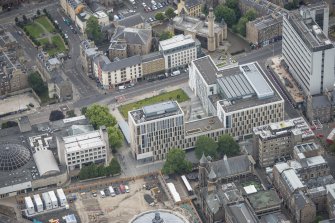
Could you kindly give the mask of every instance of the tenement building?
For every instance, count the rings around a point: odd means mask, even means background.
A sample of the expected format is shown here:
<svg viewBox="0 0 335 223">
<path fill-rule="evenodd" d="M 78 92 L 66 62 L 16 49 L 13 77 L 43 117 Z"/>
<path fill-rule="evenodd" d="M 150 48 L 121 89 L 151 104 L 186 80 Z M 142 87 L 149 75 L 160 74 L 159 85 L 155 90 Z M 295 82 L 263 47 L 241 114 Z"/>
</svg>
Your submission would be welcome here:
<svg viewBox="0 0 335 223">
<path fill-rule="evenodd" d="M 335 50 L 334 46 L 324 33 L 320 26 L 315 22 L 310 14 L 301 14 L 298 12 L 292 12 L 283 18 L 283 32 L 282 51 L 283 57 L 293 77 L 307 95 L 314 95 L 321 94 L 326 91 L 331 91 L 334 87 L 334 80 L 335 82 L 334 74 Z"/>
<path fill-rule="evenodd" d="M 195 95 L 199 97 L 204 109 L 208 115 L 216 115 L 223 125 L 227 133 L 237 138 L 252 134 L 252 128 L 261 125 L 282 121 L 284 113 L 284 101 L 276 90 L 272 85 L 260 67 L 257 63 L 251 63 L 225 69 L 219 70 L 210 57 L 206 56 L 192 61 L 189 71 L 189 85 Z"/>
<path fill-rule="evenodd" d="M 253 128 L 255 147 L 257 151 L 255 158 L 259 163 L 263 167 L 272 166 L 274 163 L 282 158 L 289 157 L 293 155 L 293 147 L 298 144 L 304 142 L 310 141 L 314 139 L 314 132 L 310 128 L 308 124 L 302 117 L 292 119 L 260 126 Z"/>
</svg>

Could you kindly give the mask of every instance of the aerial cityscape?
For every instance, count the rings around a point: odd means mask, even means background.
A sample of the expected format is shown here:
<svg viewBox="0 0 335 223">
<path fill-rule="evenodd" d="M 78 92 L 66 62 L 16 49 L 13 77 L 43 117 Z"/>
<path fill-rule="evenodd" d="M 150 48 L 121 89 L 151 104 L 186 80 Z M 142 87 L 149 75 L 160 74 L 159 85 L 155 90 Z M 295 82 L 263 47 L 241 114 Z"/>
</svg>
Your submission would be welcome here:
<svg viewBox="0 0 335 223">
<path fill-rule="evenodd" d="M 335 1 L 331 0 L 0 0 L 0 223 L 331 223 L 335 220 Z"/>
</svg>

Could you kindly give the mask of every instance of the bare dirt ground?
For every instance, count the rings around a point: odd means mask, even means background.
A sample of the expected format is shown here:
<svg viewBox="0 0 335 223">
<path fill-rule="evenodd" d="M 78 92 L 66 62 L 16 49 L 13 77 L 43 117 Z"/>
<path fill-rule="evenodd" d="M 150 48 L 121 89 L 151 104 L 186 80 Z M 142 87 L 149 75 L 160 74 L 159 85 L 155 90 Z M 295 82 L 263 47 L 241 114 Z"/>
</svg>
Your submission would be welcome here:
<svg viewBox="0 0 335 223">
<path fill-rule="evenodd" d="M 88 193 L 84 195 L 78 195 L 79 199 L 75 202 L 76 208 L 82 221 L 88 223 L 92 222 L 103 223 L 122 223 L 127 222 L 131 219 L 136 215 L 142 212 L 155 209 L 164 208 L 163 204 L 159 203 L 153 207 L 149 206 L 144 199 L 144 194 L 150 194 L 150 192 L 142 187 L 146 182 L 142 179 L 138 179 L 134 182 L 129 182 L 130 193 L 121 194 L 114 197 L 107 196 L 109 197 L 101 198 L 98 193 L 98 197 L 92 197 L 92 195 Z"/>
<path fill-rule="evenodd" d="M 34 105 L 34 108 L 39 107 L 39 104 L 37 100 L 33 97 L 31 93 L 25 93 L 23 94 L 17 95 L 0 100 L 0 106 L 1 108 L 0 115 L 5 114 L 10 112 L 14 112 L 22 109 L 26 109 L 30 102 L 31 103 Z"/>
</svg>

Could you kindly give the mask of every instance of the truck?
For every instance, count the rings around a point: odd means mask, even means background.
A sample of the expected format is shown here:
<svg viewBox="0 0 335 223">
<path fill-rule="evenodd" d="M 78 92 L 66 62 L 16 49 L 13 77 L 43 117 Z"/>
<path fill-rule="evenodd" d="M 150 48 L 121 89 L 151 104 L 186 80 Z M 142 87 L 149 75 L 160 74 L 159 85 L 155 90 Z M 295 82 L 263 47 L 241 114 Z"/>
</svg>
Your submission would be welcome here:
<svg viewBox="0 0 335 223">
<path fill-rule="evenodd" d="M 56 196 L 54 192 L 55 191 L 49 191 L 48 193 L 51 201 L 52 207 L 53 208 L 58 208 L 58 201 Z"/>
<path fill-rule="evenodd" d="M 127 88 L 126 87 L 125 85 L 121 85 L 120 87 L 119 85 L 119 90 L 123 90 Z"/>
<path fill-rule="evenodd" d="M 50 197 L 48 193 L 49 192 L 44 192 L 46 193 L 42 193 L 42 197 L 45 210 L 49 210 L 52 209 L 52 205 Z"/>
<path fill-rule="evenodd" d="M 105 198 L 105 194 L 103 190 L 100 191 L 101 198 Z"/>
<path fill-rule="evenodd" d="M 29 197 L 25 197 L 25 201 L 26 209 L 28 214 L 31 215 L 35 213 L 34 205 L 30 196 Z"/>
<path fill-rule="evenodd" d="M 108 189 L 110 193 L 110 197 L 111 195 L 112 197 L 116 196 L 115 192 L 112 186 L 109 186 Z"/>
<path fill-rule="evenodd" d="M 56 192 L 59 202 L 60 206 L 63 207 L 66 205 L 67 205 L 67 199 L 64 193 L 63 189 L 59 188 L 61 189 L 57 189 Z"/>
<path fill-rule="evenodd" d="M 180 70 L 175 70 L 177 71 L 173 71 L 171 74 L 171 76 L 175 76 L 180 75 Z"/>
<path fill-rule="evenodd" d="M 34 194 L 36 195 L 33 195 L 34 202 L 36 211 L 38 212 L 42 212 L 43 210 L 43 204 L 39 194 Z"/>
</svg>

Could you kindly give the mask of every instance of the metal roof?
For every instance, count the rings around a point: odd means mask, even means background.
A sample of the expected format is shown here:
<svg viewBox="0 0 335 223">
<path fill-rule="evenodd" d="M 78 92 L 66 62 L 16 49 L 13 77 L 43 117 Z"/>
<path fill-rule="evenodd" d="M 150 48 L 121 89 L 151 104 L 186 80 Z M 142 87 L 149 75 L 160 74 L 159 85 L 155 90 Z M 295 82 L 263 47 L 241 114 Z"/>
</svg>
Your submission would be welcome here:
<svg viewBox="0 0 335 223">
<path fill-rule="evenodd" d="M 242 98 L 247 96 L 251 96 L 256 93 L 255 92 L 250 84 L 244 75 L 240 73 L 237 74 L 229 76 L 224 76 L 218 79 L 217 80 L 218 83 L 220 87 L 225 95 L 229 100 L 238 98 Z"/>
<path fill-rule="evenodd" d="M 130 131 L 129 126 L 127 122 L 123 120 L 122 120 L 118 122 L 118 124 L 128 144 L 130 144 L 131 141 L 130 136 Z"/>
<path fill-rule="evenodd" d="M 248 81 L 260 99 L 272 96 L 274 95 L 274 92 L 262 75 L 259 70 L 255 65 L 254 63 L 249 63 L 251 64 L 247 64 L 240 66 L 241 71 L 242 71 L 245 77 Z"/>
<path fill-rule="evenodd" d="M 60 172 L 60 170 L 52 153 L 50 150 L 40 150 L 33 154 L 33 155 L 37 168 L 41 177 L 42 176 L 58 173 Z"/>
</svg>

